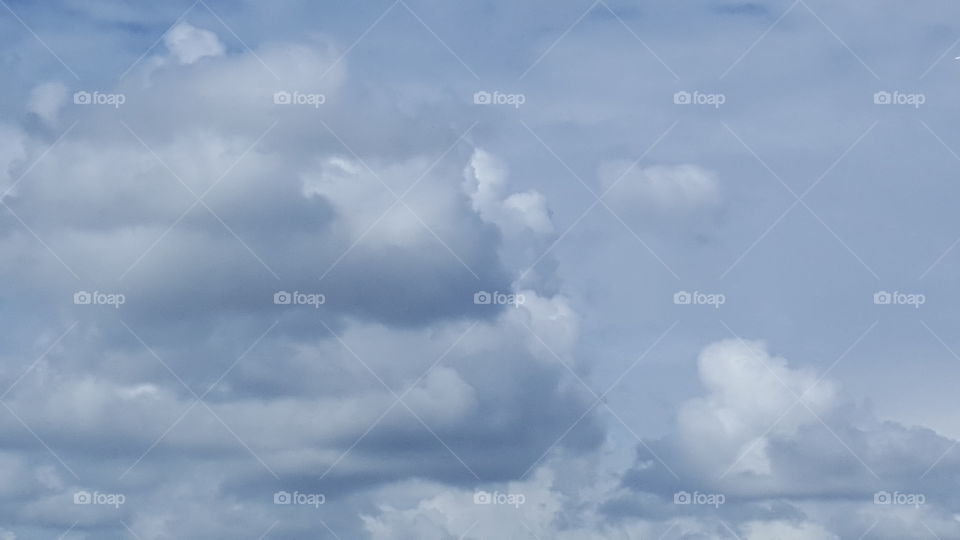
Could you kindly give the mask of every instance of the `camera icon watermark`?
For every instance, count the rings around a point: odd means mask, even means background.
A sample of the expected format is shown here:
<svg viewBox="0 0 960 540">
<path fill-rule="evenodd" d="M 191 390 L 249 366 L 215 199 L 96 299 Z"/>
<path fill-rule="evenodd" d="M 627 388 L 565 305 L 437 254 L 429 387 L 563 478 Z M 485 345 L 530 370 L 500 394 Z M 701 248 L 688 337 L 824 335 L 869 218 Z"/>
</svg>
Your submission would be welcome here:
<svg viewBox="0 0 960 540">
<path fill-rule="evenodd" d="M 273 500 L 275 505 L 286 505 L 313 506 L 318 509 L 320 505 L 325 504 L 326 498 L 324 494 L 316 493 L 302 493 L 298 491 L 291 492 L 283 491 L 278 491 L 273 494 Z"/>
<path fill-rule="evenodd" d="M 126 495 L 118 493 L 101 493 L 97 491 L 91 492 L 84 490 L 73 493 L 73 502 L 77 505 L 95 505 L 112 506 L 116 508 L 126 503 Z"/>
<path fill-rule="evenodd" d="M 473 302 L 477 305 L 510 305 L 517 307 L 525 303 L 525 295 L 516 293 L 504 293 L 496 291 L 492 292 L 484 291 L 477 291 L 473 296 Z"/>
<path fill-rule="evenodd" d="M 717 508 L 725 503 L 725 495 L 718 493 L 702 493 L 695 491 L 691 493 L 686 491 L 674 492 L 674 504 L 681 505 L 704 505 L 713 506 Z"/>
<path fill-rule="evenodd" d="M 917 309 L 926 302 L 926 296 L 921 293 L 903 293 L 899 291 L 887 292 L 889 291 L 878 291 L 873 294 L 873 302 L 877 305 L 905 305 L 912 306 Z"/>
<path fill-rule="evenodd" d="M 916 493 L 902 493 L 898 491 L 891 492 L 883 491 L 879 491 L 874 494 L 874 504 L 879 505 L 892 505 L 913 506 L 918 509 L 922 505 L 926 503 L 926 498 L 924 494 Z"/>
<path fill-rule="evenodd" d="M 277 105 L 306 105 L 318 108 L 326 102 L 326 98 L 324 94 L 316 93 L 305 93 L 298 91 L 292 91 L 281 90 L 273 93 L 273 103 Z"/>
<path fill-rule="evenodd" d="M 73 93 L 73 102 L 77 105 L 106 105 L 118 108 L 126 102 L 126 98 L 125 94 L 119 93 L 104 93 L 97 91 L 91 92 L 83 90 Z"/>
<path fill-rule="evenodd" d="M 276 291 L 273 296 L 273 303 L 277 305 L 301 305 L 312 306 L 316 309 L 326 302 L 325 295 L 320 293 L 306 293 L 298 291 L 289 292 L 285 291 Z"/>
<path fill-rule="evenodd" d="M 673 294 L 673 303 L 677 305 L 705 305 L 712 306 L 717 309 L 726 302 L 726 295 L 719 293 L 705 293 L 698 291 L 688 292 L 690 291 L 681 290 Z"/>
<path fill-rule="evenodd" d="M 712 106 L 717 109 L 722 105 L 726 103 L 726 95 L 722 93 L 706 93 L 695 90 L 691 91 L 682 90 L 673 94 L 673 102 L 677 105 L 705 105 Z"/>
<path fill-rule="evenodd" d="M 78 291 L 73 294 L 73 302 L 77 305 L 105 305 L 112 306 L 117 309 L 126 302 L 125 294 L 119 293 L 106 293 L 98 291 L 89 292 L 87 291 Z"/>
<path fill-rule="evenodd" d="M 491 92 L 482 90 L 473 93 L 473 103 L 476 105 L 509 105 L 517 108 L 526 103 L 526 98 L 525 94 L 519 93 L 514 94 L 497 91 Z"/>
<path fill-rule="evenodd" d="M 926 103 L 926 96 L 922 93 L 906 93 L 898 91 L 888 92 L 890 91 L 879 91 L 873 94 L 873 102 L 877 105 L 903 105 L 912 106 L 917 109 Z"/>
<path fill-rule="evenodd" d="M 518 493 L 502 493 L 498 491 L 490 492 L 481 490 L 475 492 L 473 496 L 474 505 L 508 505 L 517 508 L 526 503 L 526 498 L 524 494 Z"/>
</svg>

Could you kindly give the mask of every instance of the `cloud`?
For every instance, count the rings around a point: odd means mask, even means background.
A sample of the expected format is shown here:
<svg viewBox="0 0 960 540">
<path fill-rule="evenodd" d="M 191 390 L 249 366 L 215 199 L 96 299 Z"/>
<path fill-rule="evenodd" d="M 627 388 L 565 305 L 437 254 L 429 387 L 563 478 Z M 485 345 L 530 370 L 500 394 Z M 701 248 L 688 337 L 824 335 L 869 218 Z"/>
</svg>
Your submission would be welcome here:
<svg viewBox="0 0 960 540">
<path fill-rule="evenodd" d="M 667 215 L 684 214 L 707 210 L 717 207 L 722 202 L 720 184 L 717 174 L 702 167 L 690 164 L 676 165 L 659 165 L 642 168 L 634 167 L 632 162 L 625 161 L 613 161 L 602 164 L 599 173 L 602 186 L 606 189 L 612 188 L 611 199 L 615 201 L 618 207 L 639 212 L 655 212 Z"/>
<path fill-rule="evenodd" d="M 48 127 L 57 127 L 59 115 L 61 108 L 66 104 L 67 94 L 67 88 L 63 83 L 57 82 L 48 82 L 40 85 L 31 90 L 27 105 L 27 110 L 37 115 Z"/>
<path fill-rule="evenodd" d="M 476 149 L 470 159 L 469 165 L 464 169 L 465 182 L 464 187 L 470 198 L 473 208 L 484 221 L 497 225 L 508 234 L 527 229 L 538 234 L 548 234 L 553 232 L 553 226 L 544 196 L 533 190 L 504 196 L 503 192 L 507 181 L 507 169 L 501 161 L 491 154 L 481 149 Z"/>
<path fill-rule="evenodd" d="M 15 193 L 11 189 L 22 173 L 21 172 L 32 146 L 28 137 L 22 130 L 15 126 L 0 123 L 0 190 L 0 198 L 5 194 L 8 197 Z"/>
<path fill-rule="evenodd" d="M 164 37 L 164 44 L 180 64 L 192 64 L 203 58 L 224 55 L 226 50 L 224 45 L 214 33 L 208 30 L 198 28 L 186 22 L 180 22 L 166 33 Z"/>
<path fill-rule="evenodd" d="M 749 522 L 744 527 L 746 540 L 762 540 L 774 538 L 782 540 L 838 540 L 840 537 L 815 524 L 809 523 L 794 523 L 778 521 L 770 522 Z"/>
<path fill-rule="evenodd" d="M 838 384 L 818 378 L 811 370 L 790 367 L 785 359 L 769 353 L 764 343 L 734 339 L 712 343 L 700 353 L 697 370 L 706 395 L 688 400 L 680 408 L 674 432 L 638 451 L 637 465 L 624 475 L 624 485 L 632 493 L 607 502 L 607 510 L 616 514 L 650 516 L 639 507 L 646 494 L 662 500 L 662 512 L 672 512 L 668 505 L 675 492 L 722 493 L 727 499 L 718 516 L 702 508 L 674 505 L 673 512 L 693 512 L 708 523 L 726 515 L 727 520 L 743 522 L 740 527 L 747 537 L 835 538 L 861 534 L 876 520 L 887 530 L 907 530 L 923 521 L 948 535 L 960 534 L 960 525 L 948 519 L 960 506 L 960 501 L 946 485 L 960 477 L 960 460 L 947 454 L 955 442 L 928 429 L 879 420 L 868 410 L 841 398 Z M 874 502 L 877 492 L 921 494 L 926 503 L 915 508 L 896 504 L 885 507 Z M 895 538 L 897 533 L 878 532 L 872 534 L 879 538 Z M 678 475 L 674 477 L 658 459 L 662 459 Z"/>
<path fill-rule="evenodd" d="M 714 216 L 723 201 L 719 178 L 716 173 L 697 165 L 656 165 L 644 168 L 635 167 L 631 161 L 620 160 L 601 163 L 599 175 L 601 188 L 610 190 L 608 197 L 613 208 L 630 217 L 632 221 L 651 222 L 674 222 Z"/>
</svg>

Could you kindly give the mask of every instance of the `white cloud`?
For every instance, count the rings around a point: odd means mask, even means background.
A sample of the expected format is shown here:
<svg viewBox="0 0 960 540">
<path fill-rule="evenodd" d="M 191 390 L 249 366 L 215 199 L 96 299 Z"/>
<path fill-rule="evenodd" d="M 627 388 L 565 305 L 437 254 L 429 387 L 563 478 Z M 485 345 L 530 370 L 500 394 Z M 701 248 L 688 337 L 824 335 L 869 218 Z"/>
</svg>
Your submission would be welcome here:
<svg viewBox="0 0 960 540">
<path fill-rule="evenodd" d="M 643 211 L 657 210 L 668 214 L 687 213 L 718 206 L 722 200 L 719 179 L 715 173 L 702 167 L 690 164 L 674 165 L 660 165 L 644 168 L 632 167 L 633 163 L 628 161 L 612 161 L 600 165 L 600 180 L 604 189 L 614 186 L 609 196 L 619 208 Z"/>
<path fill-rule="evenodd" d="M 165 45 L 180 64 L 192 64 L 205 57 L 221 56 L 225 54 L 225 47 L 216 34 L 208 30 L 198 28 L 186 22 L 180 22 L 167 33 L 164 38 Z"/>
<path fill-rule="evenodd" d="M 48 82 L 37 86 L 32 89 L 27 103 L 27 110 L 39 116 L 45 124 L 52 127 L 57 125 L 59 113 L 67 99 L 67 90 L 66 86 L 59 82 Z"/>
<path fill-rule="evenodd" d="M 769 354 L 764 343 L 731 339 L 708 345 L 700 355 L 698 363 L 700 379 L 708 392 L 707 396 L 689 401 L 680 410 L 678 428 L 684 448 L 690 457 L 714 475 L 725 474 L 727 467 L 733 467 L 732 472 L 770 473 L 770 466 L 765 447 L 768 437 L 794 435 L 799 426 L 817 423 L 815 417 L 802 406 L 793 407 L 797 396 L 803 395 L 805 403 L 817 414 L 822 414 L 833 405 L 836 390 L 831 382 L 816 384 L 817 378 L 812 372 L 789 368 L 786 360 Z"/>
<path fill-rule="evenodd" d="M 470 198 L 473 208 L 483 220 L 496 225 L 507 233 L 528 230 L 538 234 L 548 234 L 554 231 L 545 198 L 542 194 L 533 190 L 520 193 L 514 193 L 504 197 L 503 193 L 507 182 L 507 169 L 503 162 L 490 153 L 478 148 L 474 152 L 468 165 L 464 170 L 465 183 L 464 188 Z"/>
</svg>

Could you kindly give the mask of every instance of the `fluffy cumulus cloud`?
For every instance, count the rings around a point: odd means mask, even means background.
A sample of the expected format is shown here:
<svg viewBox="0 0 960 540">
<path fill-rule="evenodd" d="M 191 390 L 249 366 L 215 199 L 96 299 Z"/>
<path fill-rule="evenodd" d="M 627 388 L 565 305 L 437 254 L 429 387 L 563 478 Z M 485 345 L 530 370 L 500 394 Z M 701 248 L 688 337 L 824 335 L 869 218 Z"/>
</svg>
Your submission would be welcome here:
<svg viewBox="0 0 960 540">
<path fill-rule="evenodd" d="M 943 14 L 872 12 L 869 23 L 910 29 L 894 35 L 865 33 L 854 9 L 820 1 L 717 5 L 702 1 L 642 6 L 623 0 L 576 6 L 543 1 L 468 6 L 415 0 L 361 4 L 180 2 L 134 6 L 123 1 L 11 3 L 0 17 L 4 85 L 0 110 L 0 539 L 351 538 L 374 540 L 524 538 L 583 540 L 960 538 L 958 427 L 943 405 L 954 394 L 947 359 L 953 357 L 954 302 L 955 161 L 949 151 L 949 78 L 939 62 L 924 73 L 928 105 L 916 110 L 856 101 L 877 91 L 870 67 L 885 75 L 916 64 L 888 42 L 911 43 L 931 62 L 956 39 Z M 879 288 L 928 294 L 922 308 L 869 302 Z M 720 308 L 669 301 L 679 289 L 726 295 Z M 719 107 L 670 102 L 679 85 L 694 95 L 728 93 Z M 884 150 L 903 144 L 901 155 L 922 156 L 922 175 Z M 852 346 L 844 329 L 870 327 Z M 768 341 L 728 338 L 734 328 Z M 474 104 L 478 91 L 497 99 Z M 906 190 L 892 177 L 915 179 Z"/>
<path fill-rule="evenodd" d="M 169 30 L 164 37 L 164 42 L 170 53 L 180 64 L 191 64 L 205 57 L 224 55 L 225 47 L 214 32 L 198 28 L 186 22 L 181 22 Z"/>
<path fill-rule="evenodd" d="M 960 462 L 946 455 L 956 442 L 924 428 L 880 420 L 866 408 L 844 399 L 836 383 L 804 369 L 790 367 L 785 359 L 770 354 L 765 344 L 731 339 L 708 345 L 698 358 L 699 377 L 706 393 L 681 405 L 674 433 L 638 450 L 636 465 L 624 475 L 624 492 L 607 503 L 607 510 L 617 515 L 650 517 L 650 504 L 671 504 L 678 516 L 692 512 L 719 526 L 737 527 L 745 538 L 854 538 L 869 531 L 874 538 L 896 538 L 923 524 L 947 538 L 960 534 L 960 525 L 953 519 L 957 501 L 949 486 L 960 473 Z"/>
<path fill-rule="evenodd" d="M 582 458 L 566 458 L 553 461 L 532 478 L 501 484 L 473 493 L 445 490 L 432 496 L 430 488 L 406 505 L 385 504 L 364 522 L 376 538 L 489 538 L 529 532 L 538 536 L 570 539 L 656 537 L 673 539 L 735 536 L 754 539 L 824 540 L 855 537 L 901 538 L 922 527 L 945 539 L 960 533 L 955 515 L 956 499 L 951 486 L 960 471 L 956 459 L 938 459 L 955 443 L 928 430 L 881 421 L 844 400 L 834 380 L 820 380 L 807 370 L 790 367 L 786 360 L 769 354 L 764 343 L 733 340 L 711 343 L 699 354 L 698 367 L 704 395 L 690 399 L 680 409 L 674 434 L 638 446 L 636 463 L 625 471 L 592 469 L 584 475 Z M 476 503 L 470 496 L 497 495 L 501 504 Z M 918 455 L 908 449 L 929 449 Z M 491 513 L 501 514 L 500 518 L 485 518 Z"/>
<path fill-rule="evenodd" d="M 424 143 L 403 156 L 382 156 L 349 142 L 351 126 L 313 106 L 276 101 L 274 89 L 334 98 L 346 82 L 346 69 L 331 50 L 312 44 L 273 43 L 260 51 L 229 53 L 212 31 L 181 22 L 164 35 L 163 46 L 133 70 L 126 81 L 97 93 L 124 96 L 123 108 L 77 103 L 66 115 L 80 127 L 63 141 L 13 125 L 3 128 L 8 214 L 2 249 L 35 262 L 5 265 L 4 274 L 23 288 L 5 290 L 4 304 L 17 307 L 43 331 L 5 350 L 7 457 L 2 467 L 9 479 L 2 520 L 40 538 L 59 528 L 93 536 L 130 530 L 140 538 L 229 537 L 270 526 L 277 492 L 320 494 L 331 508 L 349 508 L 366 490 L 415 477 L 454 487 L 509 479 L 524 472 L 589 406 L 587 393 L 568 369 L 585 370 L 575 351 L 579 320 L 566 297 L 531 290 L 511 291 L 510 275 L 520 271 L 501 260 L 500 245 L 528 229 L 541 236 L 551 231 L 543 197 L 535 192 L 495 196 L 493 217 L 459 185 L 463 167 L 496 158 L 459 140 L 464 130 L 452 130 L 444 145 Z M 35 88 L 27 107 L 49 126 L 56 126 L 66 90 L 57 82 Z M 598 447 L 603 433 L 592 416 L 560 445 L 576 455 Z M 314 527 L 309 512 L 276 525 L 279 534 L 304 535 Z M 25 451 L 39 440 L 49 447 L 46 455 Z M 18 215 L 32 216 L 33 226 L 13 227 Z M 361 527 L 357 513 L 338 527 Z M 90 494 L 92 504 L 74 504 L 77 494 Z M 284 83 L 262 83 L 274 69 Z M 242 105 L 245 117 L 233 123 L 231 111 Z M 494 294 L 491 302 L 475 302 L 484 291 Z M 497 178 L 497 191 L 510 189 L 504 178 Z"/>
</svg>

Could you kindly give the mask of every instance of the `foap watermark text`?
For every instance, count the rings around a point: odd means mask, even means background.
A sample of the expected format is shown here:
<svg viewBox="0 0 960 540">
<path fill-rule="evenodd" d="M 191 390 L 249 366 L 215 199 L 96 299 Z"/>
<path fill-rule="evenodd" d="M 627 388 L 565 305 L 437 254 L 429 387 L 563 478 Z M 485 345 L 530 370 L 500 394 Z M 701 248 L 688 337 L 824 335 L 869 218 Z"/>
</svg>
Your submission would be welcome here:
<svg viewBox="0 0 960 540">
<path fill-rule="evenodd" d="M 74 504 L 79 505 L 93 505 L 112 506 L 117 509 L 126 502 L 126 495 L 118 493 L 101 493 L 97 491 L 90 492 L 85 490 L 74 492 L 73 499 Z"/>
<path fill-rule="evenodd" d="M 515 493 L 502 493 L 498 491 L 489 492 L 487 491 L 478 491 L 473 495 L 474 503 L 478 505 L 508 505 L 517 508 L 525 503 L 526 499 L 525 494 Z"/>
<path fill-rule="evenodd" d="M 298 491 L 291 492 L 283 491 L 278 491 L 273 494 L 274 504 L 279 505 L 312 506 L 318 508 L 326 502 L 326 498 L 324 494 L 318 493 L 302 493 Z"/>
<path fill-rule="evenodd" d="M 926 296 L 921 293 L 906 293 L 898 291 L 889 292 L 887 291 L 876 291 L 873 296 L 873 302 L 877 305 L 905 305 L 912 306 L 917 309 L 926 302 Z"/>
<path fill-rule="evenodd" d="M 505 93 L 498 91 L 489 92 L 481 90 L 473 93 L 473 103 L 477 105 L 509 105 L 517 108 L 526 103 L 526 98 L 525 94 L 519 93 Z"/>
<path fill-rule="evenodd" d="M 702 505 L 713 506 L 717 508 L 725 503 L 725 495 L 718 493 L 702 493 L 697 491 L 691 492 L 682 491 L 674 493 L 674 504 L 683 505 Z"/>
<path fill-rule="evenodd" d="M 890 505 L 913 506 L 917 508 L 926 503 L 926 498 L 924 494 L 916 493 L 904 493 L 897 491 L 892 492 L 884 491 L 879 491 L 874 494 L 874 504 L 881 505 Z"/>
<path fill-rule="evenodd" d="M 312 306 L 316 309 L 326 302 L 325 295 L 320 293 L 308 293 L 297 291 L 290 292 L 284 291 L 277 291 L 272 298 L 275 305 L 301 305 Z"/>
<path fill-rule="evenodd" d="M 726 102 L 726 96 L 722 93 L 706 93 L 698 91 L 690 91 L 682 90 L 677 92 L 673 96 L 673 102 L 677 105 L 703 105 L 712 106 L 717 109 Z"/>
<path fill-rule="evenodd" d="M 474 304 L 481 305 L 512 305 L 518 307 L 525 303 L 525 295 L 516 293 L 504 293 L 496 291 L 492 292 L 484 291 L 479 291 L 475 293 L 473 298 Z"/>
<path fill-rule="evenodd" d="M 82 90 L 73 93 L 73 102 L 77 105 L 104 105 L 111 106 L 118 108 L 126 102 L 126 98 L 125 94 L 119 93 L 105 93 L 97 91 L 90 92 Z"/>
<path fill-rule="evenodd" d="M 73 296 L 73 302 L 77 305 L 106 305 L 118 308 L 126 302 L 125 294 L 119 293 L 109 293 L 97 291 L 90 292 L 86 291 L 76 291 Z"/>
<path fill-rule="evenodd" d="M 273 93 L 273 103 L 277 105 L 304 105 L 318 108 L 326 102 L 326 98 L 324 94 L 318 93 L 306 93 L 298 91 L 291 92 L 284 90 Z"/>
<path fill-rule="evenodd" d="M 912 106 L 917 109 L 926 103 L 926 96 L 922 93 L 908 93 L 897 91 L 890 92 L 888 91 L 879 91 L 874 94 L 873 99 L 874 104 L 879 105 L 901 105 Z"/>
<path fill-rule="evenodd" d="M 717 309 L 726 302 L 726 298 L 724 294 L 718 293 L 706 293 L 698 291 L 687 291 L 684 290 L 674 293 L 673 298 L 674 305 L 705 305 L 712 306 Z"/>
</svg>

